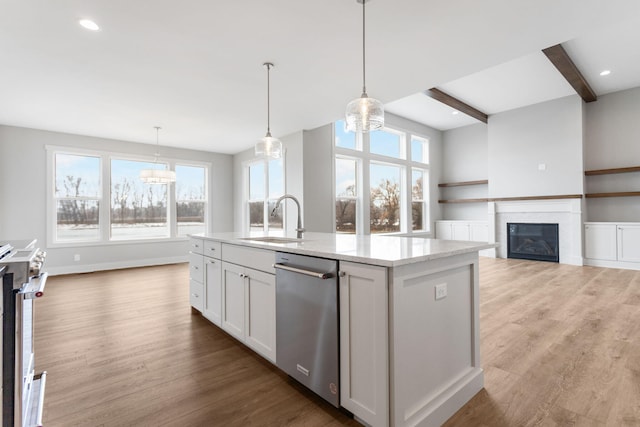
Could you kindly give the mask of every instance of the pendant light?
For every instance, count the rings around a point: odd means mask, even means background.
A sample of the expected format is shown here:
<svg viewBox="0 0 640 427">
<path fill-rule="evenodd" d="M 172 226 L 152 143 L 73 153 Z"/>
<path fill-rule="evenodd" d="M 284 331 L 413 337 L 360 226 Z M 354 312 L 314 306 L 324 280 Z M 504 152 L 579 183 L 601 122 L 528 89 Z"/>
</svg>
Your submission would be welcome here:
<svg viewBox="0 0 640 427">
<path fill-rule="evenodd" d="M 272 137 L 270 130 L 270 69 L 274 66 L 273 63 L 267 62 L 263 64 L 267 69 L 267 130 L 266 134 L 255 146 L 255 156 L 263 156 L 271 158 L 278 158 L 282 157 L 283 148 L 282 143 L 279 139 Z"/>
<path fill-rule="evenodd" d="M 365 55 L 365 3 L 371 0 L 355 0 L 362 5 L 362 10 L 363 50 L 362 54 L 363 66 L 363 87 L 361 97 L 352 101 L 347 105 L 346 112 L 346 126 L 348 131 L 359 132 L 367 132 L 381 129 L 384 125 L 384 108 L 381 102 L 373 98 L 368 97 L 366 90 Z"/>
<path fill-rule="evenodd" d="M 176 176 L 175 171 L 170 170 L 166 169 L 156 169 L 157 161 L 159 154 L 159 131 L 161 127 L 155 125 L 156 133 L 156 142 L 157 150 L 154 156 L 154 167 L 149 169 L 144 169 L 140 171 L 140 178 L 144 183 L 151 184 L 167 184 L 176 181 Z"/>
</svg>

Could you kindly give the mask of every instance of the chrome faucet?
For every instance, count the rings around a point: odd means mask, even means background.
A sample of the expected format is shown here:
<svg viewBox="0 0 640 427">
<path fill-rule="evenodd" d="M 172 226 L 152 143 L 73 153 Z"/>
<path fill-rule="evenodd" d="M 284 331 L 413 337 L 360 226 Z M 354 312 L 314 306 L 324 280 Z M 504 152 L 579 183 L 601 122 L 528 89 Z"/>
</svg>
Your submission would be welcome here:
<svg viewBox="0 0 640 427">
<path fill-rule="evenodd" d="M 292 199 L 296 203 L 298 216 L 297 219 L 297 228 L 295 229 L 297 233 L 297 238 L 300 239 L 302 238 L 302 233 L 306 230 L 302 227 L 301 216 L 301 211 L 299 202 L 294 195 L 286 194 L 277 199 L 275 206 L 271 212 L 271 216 L 275 216 L 275 213 L 281 202 L 283 200 L 287 198 Z"/>
</svg>

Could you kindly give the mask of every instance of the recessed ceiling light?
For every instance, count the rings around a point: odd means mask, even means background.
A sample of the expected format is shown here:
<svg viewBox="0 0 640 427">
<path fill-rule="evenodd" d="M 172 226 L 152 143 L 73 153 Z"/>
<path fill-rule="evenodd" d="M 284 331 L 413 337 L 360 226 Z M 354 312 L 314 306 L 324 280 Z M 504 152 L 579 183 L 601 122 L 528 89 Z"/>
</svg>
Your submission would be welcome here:
<svg viewBox="0 0 640 427">
<path fill-rule="evenodd" d="M 609 70 L 604 70 L 600 72 L 600 76 L 606 76 L 610 74 L 612 72 Z"/>
<path fill-rule="evenodd" d="M 79 19 L 79 24 L 86 29 L 93 31 L 97 31 L 101 28 L 93 21 L 88 19 L 81 19 L 80 21 Z"/>
<path fill-rule="evenodd" d="M 452 111 L 452 114 L 455 115 L 459 114 L 459 111 L 454 111 L 456 110 Z"/>
</svg>

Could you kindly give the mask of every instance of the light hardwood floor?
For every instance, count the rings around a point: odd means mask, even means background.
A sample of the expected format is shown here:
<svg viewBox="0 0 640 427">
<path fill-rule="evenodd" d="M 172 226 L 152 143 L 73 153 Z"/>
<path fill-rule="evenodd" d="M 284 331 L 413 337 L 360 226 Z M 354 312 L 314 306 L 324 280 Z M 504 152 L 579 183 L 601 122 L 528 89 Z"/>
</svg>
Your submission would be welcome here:
<svg viewBox="0 0 640 427">
<path fill-rule="evenodd" d="M 240 344 L 198 314 L 193 314 L 188 303 L 188 265 L 174 265 L 55 277 L 49 279 L 44 297 L 36 303 L 36 366 L 48 371 L 44 419 L 46 426 L 90 426 L 161 425 L 192 426 L 331 426 L 360 425 L 287 378 L 275 367 Z M 481 348 L 486 387 L 445 424 L 449 426 L 640 426 L 640 272 L 524 261 L 481 258 Z"/>
</svg>

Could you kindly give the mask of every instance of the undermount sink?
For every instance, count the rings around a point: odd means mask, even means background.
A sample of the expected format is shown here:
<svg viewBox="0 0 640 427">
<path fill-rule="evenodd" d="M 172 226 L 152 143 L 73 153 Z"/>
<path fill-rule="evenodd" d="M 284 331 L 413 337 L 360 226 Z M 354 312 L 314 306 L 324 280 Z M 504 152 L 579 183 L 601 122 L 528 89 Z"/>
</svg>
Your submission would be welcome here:
<svg viewBox="0 0 640 427">
<path fill-rule="evenodd" d="M 262 237 L 254 237 L 242 238 L 238 240 L 243 240 L 256 241 L 268 243 L 298 243 L 303 241 L 303 239 L 293 238 L 280 237 L 272 236 L 266 236 Z"/>
</svg>

